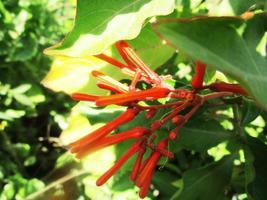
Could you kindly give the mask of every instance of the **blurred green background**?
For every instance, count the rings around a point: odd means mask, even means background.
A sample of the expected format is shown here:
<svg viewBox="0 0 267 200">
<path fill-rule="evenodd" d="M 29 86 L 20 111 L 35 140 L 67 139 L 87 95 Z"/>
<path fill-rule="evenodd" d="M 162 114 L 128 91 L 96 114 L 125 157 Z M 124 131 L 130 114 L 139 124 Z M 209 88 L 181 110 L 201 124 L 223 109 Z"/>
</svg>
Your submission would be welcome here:
<svg viewBox="0 0 267 200">
<path fill-rule="evenodd" d="M 62 94 L 55 94 L 44 88 L 40 82 L 50 68 L 51 60 L 42 53 L 43 49 L 54 44 L 61 39 L 66 32 L 71 27 L 74 14 L 74 1 L 56 0 L 1 0 L 0 5 L 0 106 L 0 200 L 23 199 L 30 194 L 44 188 L 49 181 L 48 179 L 53 176 L 58 158 L 66 151 L 59 147 L 57 136 L 58 137 L 64 124 L 65 115 L 69 112 L 72 103 L 69 98 Z"/>
</svg>

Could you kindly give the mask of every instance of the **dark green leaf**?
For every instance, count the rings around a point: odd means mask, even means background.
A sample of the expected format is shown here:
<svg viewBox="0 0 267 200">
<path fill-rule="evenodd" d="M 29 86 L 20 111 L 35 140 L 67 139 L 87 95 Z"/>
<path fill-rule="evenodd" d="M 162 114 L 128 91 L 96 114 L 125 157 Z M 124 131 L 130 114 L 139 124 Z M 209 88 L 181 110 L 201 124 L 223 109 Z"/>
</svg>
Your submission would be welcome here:
<svg viewBox="0 0 267 200">
<path fill-rule="evenodd" d="M 226 188 L 230 181 L 232 173 L 232 169 L 234 156 L 227 156 L 221 160 L 195 170 L 187 171 L 183 177 L 184 185 L 182 190 L 177 192 L 171 199 L 174 200 L 205 200 L 210 199 L 215 200 L 219 200 L 223 199 L 224 193 Z"/>
<path fill-rule="evenodd" d="M 206 120 L 202 118 L 197 118 L 192 121 L 191 121 L 187 124 L 181 129 L 180 134 L 177 141 L 181 146 L 188 149 L 197 151 L 201 152 L 205 151 L 214 146 L 215 146 L 220 143 L 229 139 L 231 139 L 232 136 L 230 132 L 225 130 L 217 121 L 210 119 Z"/>
<path fill-rule="evenodd" d="M 249 101 L 244 101 L 244 105 L 242 106 L 241 113 L 242 116 L 241 123 L 243 126 L 246 125 L 252 121 L 257 118 L 257 117 L 262 111 L 261 109 L 256 106 L 253 102 Z"/>
<path fill-rule="evenodd" d="M 267 60 L 265 55 L 257 49 L 255 45 L 259 43 L 261 39 L 264 35 L 267 29 L 267 15 L 262 14 L 243 24 L 242 28 L 246 27 L 243 36 L 242 33 L 242 29 L 237 30 L 241 23 L 241 20 L 237 18 L 201 18 L 185 22 L 167 23 L 157 27 L 157 31 L 158 31 L 178 48 L 190 55 L 195 59 L 199 59 L 213 67 L 226 73 L 234 77 L 241 82 L 246 89 L 255 97 L 262 106 L 266 108 L 267 102 L 266 88 L 267 80 L 266 78 L 267 74 L 266 65 L 267 67 Z"/>
<path fill-rule="evenodd" d="M 266 187 L 267 189 L 267 178 L 266 180 L 267 174 L 267 145 L 261 142 L 258 139 L 250 137 L 248 139 L 248 145 L 250 149 L 250 153 L 253 155 L 254 159 L 253 158 L 247 161 L 251 164 L 250 168 L 246 168 L 246 170 L 247 176 L 251 177 L 249 183 L 248 181 L 247 190 L 249 195 L 252 199 L 257 200 L 266 200 L 267 198 Z M 251 182 L 253 176 L 254 176 L 254 180 Z"/>
</svg>

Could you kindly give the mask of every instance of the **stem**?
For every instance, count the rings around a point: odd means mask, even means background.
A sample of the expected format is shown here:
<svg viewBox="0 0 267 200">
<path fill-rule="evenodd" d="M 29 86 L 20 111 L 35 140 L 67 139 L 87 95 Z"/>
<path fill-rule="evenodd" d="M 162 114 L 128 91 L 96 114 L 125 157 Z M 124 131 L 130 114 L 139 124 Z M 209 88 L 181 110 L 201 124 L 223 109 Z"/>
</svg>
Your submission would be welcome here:
<svg viewBox="0 0 267 200">
<path fill-rule="evenodd" d="M 136 104 L 137 107 L 143 110 L 154 109 L 167 108 L 169 107 L 182 105 L 184 102 L 182 101 L 179 101 L 175 102 L 166 104 L 156 105 L 147 106 L 143 106 Z"/>
<path fill-rule="evenodd" d="M 173 110 L 170 114 L 161 120 L 161 123 L 164 124 L 168 121 L 170 120 L 178 114 L 178 113 L 186 108 L 191 105 L 191 103 L 187 101 L 185 102 L 181 105 Z"/>
<path fill-rule="evenodd" d="M 31 200 L 35 199 L 41 195 L 45 193 L 53 188 L 70 180 L 86 174 L 90 174 L 87 170 L 83 170 L 81 171 L 80 171 L 74 174 L 69 174 L 61 178 L 56 181 L 55 181 L 48 185 L 44 188 L 36 192 L 31 194 L 28 196 L 27 196 L 25 200 Z"/>
<path fill-rule="evenodd" d="M 203 100 L 206 101 L 212 99 L 219 98 L 227 96 L 231 96 L 234 94 L 231 92 L 215 92 L 217 93 L 213 93 L 206 95 L 202 96 Z"/>
<path fill-rule="evenodd" d="M 124 92 L 124 93 L 129 91 L 129 87 L 114 79 L 113 78 L 106 75 L 98 71 L 94 71 L 96 70 L 92 71 L 92 75 L 108 85 L 109 85 L 116 88 L 122 92 Z"/>
<path fill-rule="evenodd" d="M 241 116 L 239 111 L 239 107 L 236 103 L 232 108 L 234 117 L 233 121 L 234 129 L 236 133 L 236 134 L 240 136 L 243 142 L 247 143 L 246 133 L 245 135 L 243 128 L 241 124 Z"/>
<path fill-rule="evenodd" d="M 142 76 L 140 69 L 137 69 L 133 78 L 129 87 L 129 91 L 134 91 L 136 89 L 136 85 Z"/>
</svg>

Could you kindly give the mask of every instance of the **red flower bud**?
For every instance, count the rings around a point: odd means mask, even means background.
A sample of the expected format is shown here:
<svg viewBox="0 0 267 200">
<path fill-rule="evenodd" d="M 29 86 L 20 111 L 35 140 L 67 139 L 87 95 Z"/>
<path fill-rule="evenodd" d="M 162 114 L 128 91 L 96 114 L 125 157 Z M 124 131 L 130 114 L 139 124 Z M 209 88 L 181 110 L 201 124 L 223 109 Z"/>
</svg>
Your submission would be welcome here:
<svg viewBox="0 0 267 200">
<path fill-rule="evenodd" d="M 196 61 L 196 73 L 194 77 L 192 79 L 191 84 L 194 89 L 198 89 L 202 87 L 203 85 L 204 76 L 206 67 L 206 64 L 203 63 L 199 61 Z"/>
<path fill-rule="evenodd" d="M 219 83 L 214 83 L 208 86 L 209 89 L 220 92 L 232 92 L 236 94 L 244 95 L 245 96 L 249 94 L 238 84 L 231 84 L 223 82 L 217 82 Z"/>
<path fill-rule="evenodd" d="M 177 125 L 179 125 L 184 119 L 182 115 L 178 115 L 172 118 L 172 122 Z"/>
<path fill-rule="evenodd" d="M 151 110 L 147 111 L 146 116 L 147 119 L 151 119 L 155 114 L 157 110 L 155 109 L 149 109 Z"/>
<path fill-rule="evenodd" d="M 169 134 L 169 139 L 174 140 L 176 139 L 178 132 L 179 134 L 179 129 L 176 129 L 172 130 Z"/>
</svg>

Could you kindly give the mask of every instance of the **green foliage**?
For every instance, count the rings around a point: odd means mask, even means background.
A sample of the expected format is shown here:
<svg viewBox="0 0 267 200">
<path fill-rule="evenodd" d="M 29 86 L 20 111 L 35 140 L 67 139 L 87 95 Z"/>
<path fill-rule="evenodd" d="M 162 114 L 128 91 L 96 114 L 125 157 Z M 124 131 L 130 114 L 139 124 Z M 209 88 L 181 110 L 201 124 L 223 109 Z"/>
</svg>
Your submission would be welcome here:
<svg viewBox="0 0 267 200">
<path fill-rule="evenodd" d="M 0 2 L 0 61 L 0 128 L 0 200 L 23 199 L 30 194 L 39 190 L 45 187 L 45 181 L 40 179 L 49 173 L 54 166 L 57 159 L 64 150 L 58 147 L 58 143 L 51 139 L 59 136 L 61 124 L 56 121 L 56 116 L 64 116 L 68 110 L 70 105 L 69 99 L 63 95 L 55 96 L 41 86 L 40 82 L 43 77 L 48 71 L 51 60 L 42 54 L 43 49 L 58 41 L 65 31 L 71 21 L 65 20 L 64 22 L 57 19 L 65 17 L 65 13 L 72 11 L 71 4 L 63 4 L 63 1 L 29 1 L 5 0 Z"/>
<path fill-rule="evenodd" d="M 183 200 L 206 199 L 213 199 L 218 200 L 223 199 L 225 189 L 228 185 L 230 181 L 231 177 L 233 164 L 233 160 L 234 156 L 229 156 L 222 159 L 218 162 L 210 164 L 204 167 L 193 170 L 188 171 L 184 174 L 183 179 L 184 185 L 182 189 L 176 193 L 174 195 L 171 199 L 179 200 L 179 199 Z"/>
<path fill-rule="evenodd" d="M 246 22 L 239 18 L 226 18 L 222 17 L 214 18 L 202 18 L 194 20 L 189 23 L 178 22 L 174 23 L 167 23 L 163 26 L 159 26 L 159 32 L 178 48 L 191 56 L 195 59 L 199 59 L 217 69 L 234 77 L 242 83 L 247 89 L 258 101 L 265 108 L 267 101 L 267 96 L 264 94 L 266 82 L 265 78 L 267 74 L 266 67 L 267 63 L 266 54 L 258 50 L 260 48 L 259 43 L 262 38 L 266 37 L 265 34 L 267 27 L 267 14 L 261 14 Z"/>
</svg>

